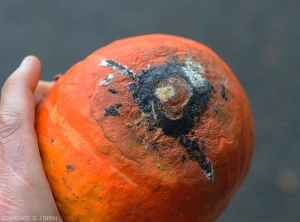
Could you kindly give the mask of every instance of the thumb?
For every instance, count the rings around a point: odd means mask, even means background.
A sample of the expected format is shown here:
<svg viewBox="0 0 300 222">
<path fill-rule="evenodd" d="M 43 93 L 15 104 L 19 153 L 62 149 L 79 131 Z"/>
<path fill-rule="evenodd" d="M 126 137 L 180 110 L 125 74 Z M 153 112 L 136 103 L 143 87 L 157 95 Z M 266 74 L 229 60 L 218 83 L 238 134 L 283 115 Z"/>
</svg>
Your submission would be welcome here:
<svg viewBox="0 0 300 222">
<path fill-rule="evenodd" d="M 34 56 L 28 56 L 20 66 L 6 81 L 2 89 L 0 108 L 0 215 L 5 216 L 24 215 L 28 216 L 59 215 L 48 183 L 44 173 L 40 157 L 36 135 L 34 128 L 34 122 L 35 106 L 33 93 L 36 87 L 40 77 L 41 67 L 40 61 Z"/>
</svg>

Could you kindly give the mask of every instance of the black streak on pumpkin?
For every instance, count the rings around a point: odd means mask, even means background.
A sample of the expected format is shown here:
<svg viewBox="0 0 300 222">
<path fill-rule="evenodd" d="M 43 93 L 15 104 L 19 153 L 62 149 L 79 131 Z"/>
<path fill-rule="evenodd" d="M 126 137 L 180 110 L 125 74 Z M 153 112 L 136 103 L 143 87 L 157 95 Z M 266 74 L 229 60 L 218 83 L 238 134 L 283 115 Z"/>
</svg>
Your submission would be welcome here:
<svg viewBox="0 0 300 222">
<path fill-rule="evenodd" d="M 222 83 L 221 86 L 221 97 L 225 100 L 227 100 L 228 99 L 226 95 L 226 89 L 224 85 Z"/>
<path fill-rule="evenodd" d="M 120 72 L 124 73 L 124 74 L 132 79 L 135 79 L 133 80 L 137 79 L 137 77 L 135 73 L 134 73 L 125 66 L 124 66 L 119 63 L 115 62 L 111 60 L 106 60 L 104 61 L 108 64 L 106 65 L 113 68 L 117 68 L 121 71 Z"/>
<path fill-rule="evenodd" d="M 109 107 L 110 108 L 105 108 L 105 112 L 104 115 L 107 116 L 119 116 L 120 114 L 118 110 L 118 108 L 119 108 L 123 105 L 120 103 L 116 103 L 118 104 L 115 104 Z"/>
<path fill-rule="evenodd" d="M 111 88 L 109 88 L 108 91 L 113 94 L 117 94 L 118 93 L 115 89 Z"/>
<path fill-rule="evenodd" d="M 211 181 L 213 180 L 213 168 L 211 163 L 204 153 L 200 148 L 198 144 L 195 140 L 192 140 L 186 136 L 182 136 L 180 137 L 179 138 L 179 144 L 185 148 L 187 153 L 189 154 L 189 158 L 192 160 L 197 161 L 201 167 L 208 179 Z"/>
</svg>

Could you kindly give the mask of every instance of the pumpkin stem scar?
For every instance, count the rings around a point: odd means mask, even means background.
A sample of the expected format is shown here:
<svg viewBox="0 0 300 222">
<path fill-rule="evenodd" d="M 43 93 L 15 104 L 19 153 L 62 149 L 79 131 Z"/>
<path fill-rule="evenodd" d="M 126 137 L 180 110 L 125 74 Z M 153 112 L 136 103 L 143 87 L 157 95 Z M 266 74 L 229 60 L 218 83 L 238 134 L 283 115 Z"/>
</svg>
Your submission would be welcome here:
<svg viewBox="0 0 300 222">
<path fill-rule="evenodd" d="M 137 75 L 132 71 L 127 68 L 129 67 L 124 66 L 121 64 L 111 60 L 102 60 L 98 66 L 110 67 L 114 69 L 119 69 L 119 71 L 127 76 L 132 79 L 135 80 L 137 79 Z"/>
<path fill-rule="evenodd" d="M 55 80 L 53 81 L 57 81 L 60 77 L 62 77 L 63 74 L 56 74 L 57 75 L 54 75 L 53 79 Z"/>
<path fill-rule="evenodd" d="M 173 86 L 167 86 L 165 87 L 161 87 L 156 89 L 156 92 L 155 92 L 159 99 L 163 101 L 163 102 L 167 102 L 170 99 L 175 95 L 175 90 Z"/>
</svg>

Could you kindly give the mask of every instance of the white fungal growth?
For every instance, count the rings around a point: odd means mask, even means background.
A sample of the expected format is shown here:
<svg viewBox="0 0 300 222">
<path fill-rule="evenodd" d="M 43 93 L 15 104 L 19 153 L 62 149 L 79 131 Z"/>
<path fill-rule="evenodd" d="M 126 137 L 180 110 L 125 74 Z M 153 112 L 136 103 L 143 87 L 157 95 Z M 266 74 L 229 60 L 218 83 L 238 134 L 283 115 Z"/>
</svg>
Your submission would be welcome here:
<svg viewBox="0 0 300 222">
<path fill-rule="evenodd" d="M 207 157 L 205 160 L 207 164 L 211 165 L 211 171 L 207 172 L 208 171 L 202 170 L 202 171 L 205 175 L 208 180 L 213 181 L 214 181 L 214 170 L 212 165 L 211 164 L 209 159 Z"/>
<path fill-rule="evenodd" d="M 108 74 L 107 78 L 103 80 L 101 80 L 99 84 L 100 86 L 104 85 L 108 85 L 108 84 L 112 83 L 114 76 L 112 73 L 110 74 Z"/>
<path fill-rule="evenodd" d="M 136 79 L 137 77 L 135 73 L 126 66 L 125 66 L 120 63 L 110 60 L 101 60 L 101 62 L 97 65 L 99 66 L 110 67 L 114 70 L 118 70 L 123 74 L 124 74 L 129 77 L 133 79 Z"/>
<path fill-rule="evenodd" d="M 110 66 L 108 62 L 106 61 L 108 60 L 101 60 L 101 61 L 98 66 L 102 66 L 105 67 Z"/>
<path fill-rule="evenodd" d="M 205 71 L 201 65 L 190 58 L 187 58 L 186 62 L 185 63 L 186 66 L 184 67 L 183 68 L 193 86 L 198 88 L 204 85 L 205 79 L 201 77 L 203 73 L 204 75 Z"/>
</svg>

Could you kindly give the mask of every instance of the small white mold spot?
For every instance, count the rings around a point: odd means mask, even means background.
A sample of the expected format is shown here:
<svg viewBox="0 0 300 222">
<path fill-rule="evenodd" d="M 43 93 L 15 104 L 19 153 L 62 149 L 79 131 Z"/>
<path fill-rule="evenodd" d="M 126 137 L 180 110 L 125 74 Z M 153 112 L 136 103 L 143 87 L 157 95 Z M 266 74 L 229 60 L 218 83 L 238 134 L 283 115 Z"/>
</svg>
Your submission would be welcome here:
<svg viewBox="0 0 300 222">
<path fill-rule="evenodd" d="M 150 68 L 150 64 L 148 64 L 147 67 L 148 71 Z"/>
<path fill-rule="evenodd" d="M 206 79 L 202 78 L 202 74 L 206 73 L 205 72 L 204 68 L 201 65 L 190 58 L 187 58 L 186 62 L 185 63 L 186 66 L 184 67 L 183 68 L 188 77 L 191 82 L 193 86 L 198 87 L 204 86 L 203 85 L 205 80 Z"/>
<path fill-rule="evenodd" d="M 213 166 L 210 172 L 207 172 L 203 170 L 203 172 L 208 180 L 213 181 L 214 181 L 214 171 Z M 207 157 L 206 159 L 206 163 L 210 164 L 210 161 Z"/>
<path fill-rule="evenodd" d="M 101 60 L 101 61 L 98 66 L 102 66 L 106 67 L 109 66 L 109 62 L 108 64 L 107 60 Z"/>
<path fill-rule="evenodd" d="M 101 80 L 99 84 L 100 86 L 105 85 L 111 84 L 113 80 L 114 76 L 112 73 L 110 74 L 108 74 L 107 78 L 103 80 Z"/>
</svg>

